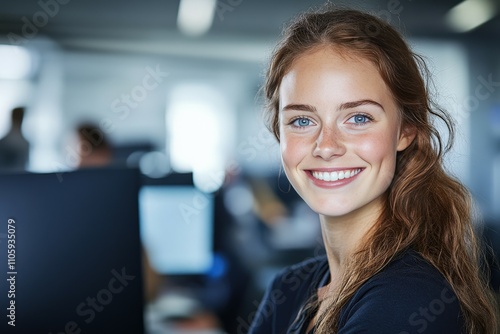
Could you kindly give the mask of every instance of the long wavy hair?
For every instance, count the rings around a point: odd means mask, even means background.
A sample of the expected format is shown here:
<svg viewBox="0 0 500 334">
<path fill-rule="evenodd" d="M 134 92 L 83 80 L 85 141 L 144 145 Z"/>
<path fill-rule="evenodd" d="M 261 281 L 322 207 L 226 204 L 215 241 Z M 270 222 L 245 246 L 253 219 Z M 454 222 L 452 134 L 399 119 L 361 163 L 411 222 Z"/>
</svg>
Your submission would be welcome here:
<svg viewBox="0 0 500 334">
<path fill-rule="evenodd" d="M 392 94 L 399 108 L 402 127 L 415 129 L 416 137 L 404 151 L 398 152 L 395 175 L 386 193 L 383 210 L 379 218 L 349 262 L 338 288 L 328 301 L 328 308 L 319 316 L 316 326 L 316 333 L 330 333 L 337 331 L 340 311 L 361 285 L 387 265 L 396 255 L 409 248 L 416 250 L 444 276 L 453 289 L 460 303 L 468 333 L 496 333 L 497 315 L 494 299 L 481 266 L 481 248 L 472 221 L 471 198 L 467 190 L 459 181 L 447 174 L 443 167 L 443 154 L 451 147 L 454 133 L 452 118 L 432 101 L 429 91 L 429 72 L 422 57 L 413 53 L 398 31 L 382 20 L 370 14 L 357 10 L 329 8 L 301 14 L 284 31 L 283 36 L 273 52 L 266 76 L 264 91 L 268 105 L 268 126 L 279 141 L 279 89 L 282 79 L 297 58 L 309 51 L 322 47 L 334 46 L 336 50 L 362 57 L 375 65 Z M 437 119 L 443 121 L 449 131 L 448 143 L 444 143 L 432 122 Z"/>
</svg>

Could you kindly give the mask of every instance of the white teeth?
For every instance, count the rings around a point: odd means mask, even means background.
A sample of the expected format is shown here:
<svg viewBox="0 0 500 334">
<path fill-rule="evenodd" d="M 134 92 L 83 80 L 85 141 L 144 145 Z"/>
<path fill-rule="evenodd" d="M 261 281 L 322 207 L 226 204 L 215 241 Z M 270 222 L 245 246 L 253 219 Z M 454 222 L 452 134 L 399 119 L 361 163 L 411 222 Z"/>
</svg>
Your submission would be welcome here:
<svg viewBox="0 0 500 334">
<path fill-rule="evenodd" d="M 348 170 L 337 172 L 336 171 L 332 172 L 312 172 L 313 177 L 319 180 L 326 181 L 335 181 L 349 178 L 354 176 L 358 174 L 361 170 L 362 169 L 354 169 L 352 170 Z"/>
</svg>

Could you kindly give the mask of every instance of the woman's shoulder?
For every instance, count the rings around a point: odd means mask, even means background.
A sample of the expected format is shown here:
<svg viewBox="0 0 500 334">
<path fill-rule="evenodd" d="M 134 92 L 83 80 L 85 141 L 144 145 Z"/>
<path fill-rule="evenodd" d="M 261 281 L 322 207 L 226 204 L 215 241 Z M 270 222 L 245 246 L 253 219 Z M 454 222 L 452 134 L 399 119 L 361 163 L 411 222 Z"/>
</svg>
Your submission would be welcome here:
<svg viewBox="0 0 500 334">
<path fill-rule="evenodd" d="M 426 333 L 460 333 L 463 327 L 459 302 L 452 288 L 438 270 L 415 251 L 409 250 L 397 257 L 380 272 L 371 278 L 359 288 L 341 312 L 340 325 L 344 329 L 338 333 L 354 333 L 363 329 L 390 330 L 398 329 L 401 333 L 413 333 L 426 331 Z"/>
<path fill-rule="evenodd" d="M 447 288 L 449 285 L 438 269 L 437 269 L 417 252 L 411 249 L 398 255 L 380 272 L 371 278 L 367 283 L 375 284 L 387 282 L 388 283 L 397 283 L 400 285 L 406 283 L 417 284 L 428 287 Z"/>
<path fill-rule="evenodd" d="M 452 288 L 439 270 L 426 260 L 417 252 L 412 250 L 408 250 L 397 257 L 380 272 L 365 283 L 360 292 L 376 289 L 383 291 L 389 290 L 393 300 L 401 299 L 401 302 L 412 307 L 418 304 L 431 304 L 435 305 L 442 304 L 438 301 L 449 304 L 458 304 L 457 298 Z"/>
</svg>

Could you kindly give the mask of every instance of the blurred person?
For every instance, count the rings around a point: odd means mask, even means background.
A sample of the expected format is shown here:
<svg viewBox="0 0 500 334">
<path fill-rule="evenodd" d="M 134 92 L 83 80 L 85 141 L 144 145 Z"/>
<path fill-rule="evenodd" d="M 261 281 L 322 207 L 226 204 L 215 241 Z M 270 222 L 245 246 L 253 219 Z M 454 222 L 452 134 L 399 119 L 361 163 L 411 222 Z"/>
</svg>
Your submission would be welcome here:
<svg viewBox="0 0 500 334">
<path fill-rule="evenodd" d="M 77 131 L 79 154 L 80 159 L 78 167 L 80 168 L 93 167 L 103 167 L 111 164 L 112 160 L 112 151 L 109 143 L 103 132 L 101 131 L 99 127 L 91 123 L 83 123 L 77 127 Z"/>
<path fill-rule="evenodd" d="M 250 334 L 300 333 L 496 333 L 497 316 L 493 296 L 480 265 L 482 258 L 478 239 L 472 223 L 471 199 L 466 187 L 444 171 L 442 158 L 452 143 L 454 131 L 451 117 L 431 100 L 426 83 L 428 71 L 421 57 L 413 53 L 400 34 L 386 22 L 369 14 L 357 10 L 327 8 L 301 15 L 286 29 L 271 58 L 264 88 L 269 108 L 269 127 L 279 141 L 283 168 L 292 185 L 308 205 L 319 215 L 326 254 L 284 269 L 273 281 L 262 300 L 250 330 Z M 434 126 L 434 120 L 443 121 L 450 131 L 449 142 L 445 144 Z"/>
<path fill-rule="evenodd" d="M 11 126 L 8 132 L 0 141 L 0 169 L 9 170 L 26 170 L 29 160 L 30 143 L 28 141 L 24 136 L 22 132 L 22 126 L 25 113 L 25 107 L 17 107 L 12 110 L 11 115 Z"/>
</svg>

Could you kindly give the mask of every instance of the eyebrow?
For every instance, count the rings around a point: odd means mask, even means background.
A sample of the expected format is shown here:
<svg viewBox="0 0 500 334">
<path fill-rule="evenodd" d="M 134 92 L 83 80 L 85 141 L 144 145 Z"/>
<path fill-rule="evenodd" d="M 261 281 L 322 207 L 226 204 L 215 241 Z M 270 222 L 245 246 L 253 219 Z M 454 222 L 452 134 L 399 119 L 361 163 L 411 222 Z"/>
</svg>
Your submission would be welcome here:
<svg viewBox="0 0 500 334">
<path fill-rule="evenodd" d="M 380 108 L 385 112 L 383 106 L 379 103 L 369 99 L 365 99 L 361 100 L 349 102 L 346 102 L 341 104 L 339 110 L 342 110 L 355 108 L 364 105 L 372 105 L 376 106 Z M 282 108 L 282 111 L 294 110 L 299 111 L 312 112 L 316 112 L 316 108 L 313 106 L 305 104 L 288 104 Z"/>
<path fill-rule="evenodd" d="M 294 110 L 298 111 L 315 112 L 316 112 L 316 108 L 310 105 L 302 104 L 288 104 L 282 108 L 282 111 Z"/>
<path fill-rule="evenodd" d="M 377 106 L 385 112 L 385 111 L 382 105 L 379 103 L 369 99 L 366 99 L 362 100 L 350 102 L 347 102 L 340 105 L 340 110 L 349 109 L 355 108 L 364 105 L 373 105 Z"/>
</svg>

